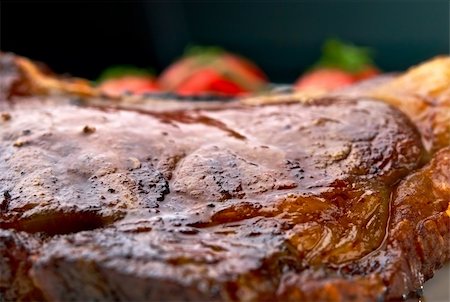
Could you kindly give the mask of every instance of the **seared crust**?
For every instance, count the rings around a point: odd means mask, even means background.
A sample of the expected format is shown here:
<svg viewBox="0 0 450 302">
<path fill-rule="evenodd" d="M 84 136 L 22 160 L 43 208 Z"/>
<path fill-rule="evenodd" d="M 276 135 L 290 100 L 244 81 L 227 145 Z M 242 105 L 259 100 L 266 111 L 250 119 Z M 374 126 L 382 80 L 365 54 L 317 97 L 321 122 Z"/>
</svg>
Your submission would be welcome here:
<svg viewBox="0 0 450 302">
<path fill-rule="evenodd" d="M 440 56 L 419 65 L 411 67 L 407 72 L 400 74 L 389 74 L 370 79 L 328 94 L 329 96 L 366 97 L 378 99 L 394 106 L 406 114 L 415 124 L 420 131 L 425 148 L 429 153 L 427 160 L 440 149 L 450 145 L 450 56 Z M 325 92 L 318 91 L 314 93 L 297 92 L 292 94 L 278 94 L 267 96 L 251 97 L 242 101 L 248 104 L 258 105 L 270 103 L 281 103 L 289 101 L 307 102 L 312 99 L 323 96 Z"/>
<path fill-rule="evenodd" d="M 0 111 L 9 116 L 0 121 L 0 191 L 3 195 L 0 214 L 0 227 L 9 229 L 1 233 L 19 253 L 12 253 L 0 245 L 1 267 L 8 271 L 19 271 L 12 263 L 23 263 L 15 280 L 6 278 L 0 288 L 8 299 L 20 299 L 77 300 L 244 300 L 367 301 L 397 299 L 419 288 L 449 257 L 449 217 L 446 212 L 450 198 L 450 148 L 438 152 L 430 163 L 416 172 L 422 160 L 422 145 L 416 129 L 402 113 L 379 101 L 338 97 L 317 99 L 307 102 L 254 107 L 234 102 L 214 104 L 214 108 L 187 102 L 180 107 L 166 108 L 155 100 L 107 100 L 98 95 L 73 102 L 73 92 L 61 83 L 49 90 L 41 89 L 43 96 L 19 97 L 14 92 L 0 100 Z M 23 78 L 24 69 L 19 67 L 16 80 Z M 60 96 L 46 96 L 56 88 Z"/>
<path fill-rule="evenodd" d="M 282 300 L 303 301 L 362 301 L 395 300 L 413 295 L 416 290 L 420 291 L 422 283 L 433 276 L 434 272 L 450 259 L 450 218 L 447 212 L 450 204 L 450 147 L 440 151 L 427 166 L 412 174 L 400 183 L 394 192 L 391 204 L 391 216 L 386 241 L 379 249 L 361 260 L 340 267 L 340 275 L 330 278 L 327 274 L 318 280 L 311 278 L 308 273 L 294 274 L 288 274 L 281 283 L 280 292 Z"/>
<path fill-rule="evenodd" d="M 29 272 L 32 265 L 32 256 L 38 249 L 42 242 L 38 236 L 17 232 L 13 230 L 6 230 L 0 229 L 0 301 L 11 301 L 20 300 L 27 301 L 44 300 L 42 294 L 31 279 Z"/>
<path fill-rule="evenodd" d="M 365 95 L 381 99 L 397 107 L 407 114 L 416 124 L 422 135 L 424 145 L 429 152 L 433 153 L 446 146 L 450 146 L 450 57 L 445 56 L 435 58 L 424 64 L 412 68 L 404 74 L 367 92 Z"/>
</svg>

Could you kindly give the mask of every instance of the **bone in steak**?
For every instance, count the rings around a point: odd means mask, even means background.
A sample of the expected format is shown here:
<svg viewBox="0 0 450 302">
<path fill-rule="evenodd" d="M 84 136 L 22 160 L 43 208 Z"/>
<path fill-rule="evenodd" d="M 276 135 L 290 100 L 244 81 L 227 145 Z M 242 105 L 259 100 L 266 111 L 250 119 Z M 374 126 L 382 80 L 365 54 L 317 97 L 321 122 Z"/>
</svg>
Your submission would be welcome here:
<svg viewBox="0 0 450 302">
<path fill-rule="evenodd" d="M 0 102 L 0 229 L 0 292 L 6 300 L 121 300 L 152 301 L 156 300 L 317 301 L 369 301 L 399 299 L 419 288 L 449 257 L 450 148 L 441 148 L 428 163 L 419 133 L 408 117 L 390 105 L 369 98 L 323 97 L 308 101 L 252 106 L 237 101 L 204 103 L 161 101 L 148 98 L 143 101 L 104 99 L 80 82 L 68 82 L 48 76 L 42 85 L 16 56 L 1 55 L 3 93 Z M 75 93 L 76 85 L 83 87 L 82 93 Z"/>
</svg>

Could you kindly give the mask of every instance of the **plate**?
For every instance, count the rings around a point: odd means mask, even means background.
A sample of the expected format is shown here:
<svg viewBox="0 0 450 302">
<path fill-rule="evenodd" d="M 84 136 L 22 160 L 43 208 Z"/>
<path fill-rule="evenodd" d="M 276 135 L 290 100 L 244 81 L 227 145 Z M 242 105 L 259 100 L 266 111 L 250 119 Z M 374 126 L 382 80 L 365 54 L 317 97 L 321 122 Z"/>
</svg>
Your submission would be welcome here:
<svg viewBox="0 0 450 302">
<path fill-rule="evenodd" d="M 450 302 L 450 264 L 447 264 L 446 266 L 436 272 L 433 278 L 428 281 L 424 283 L 424 302 Z"/>
</svg>

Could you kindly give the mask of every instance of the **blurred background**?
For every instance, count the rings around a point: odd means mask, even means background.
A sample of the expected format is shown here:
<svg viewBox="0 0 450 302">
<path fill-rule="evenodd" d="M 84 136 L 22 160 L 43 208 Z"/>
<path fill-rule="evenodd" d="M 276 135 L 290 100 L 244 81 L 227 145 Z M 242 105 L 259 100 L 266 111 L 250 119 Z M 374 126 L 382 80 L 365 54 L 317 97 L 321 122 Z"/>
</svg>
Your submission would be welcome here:
<svg viewBox="0 0 450 302">
<path fill-rule="evenodd" d="M 322 42 L 328 37 L 337 37 L 356 44 L 369 46 L 375 50 L 375 61 L 380 68 L 386 71 L 400 70 L 438 54 L 449 53 L 450 20 L 450 5 L 448 0 L 332 1 L 310 1 L 119 1 L 39 2 L 17 1 L 1 1 L 1 31 L 0 48 L 47 63 L 57 72 L 95 79 L 104 68 L 116 64 L 131 64 L 144 67 L 151 67 L 159 72 L 181 55 L 188 44 L 217 45 L 250 58 L 264 70 L 273 82 L 291 82 L 318 58 Z"/>
</svg>

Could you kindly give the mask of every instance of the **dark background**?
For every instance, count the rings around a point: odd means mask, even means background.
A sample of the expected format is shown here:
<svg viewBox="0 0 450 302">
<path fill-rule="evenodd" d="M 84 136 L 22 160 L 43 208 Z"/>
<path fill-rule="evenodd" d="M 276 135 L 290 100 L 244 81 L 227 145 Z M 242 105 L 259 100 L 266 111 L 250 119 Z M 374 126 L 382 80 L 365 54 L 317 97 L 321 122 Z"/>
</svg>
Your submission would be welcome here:
<svg viewBox="0 0 450 302">
<path fill-rule="evenodd" d="M 400 70 L 438 54 L 449 53 L 450 16 L 450 2 L 445 0 L 335 1 L 258 1 L 254 2 L 220 1 L 164 1 L 46 2 L 6 1 L 1 1 L 1 31 L 0 48 L 4 51 L 9 51 L 45 62 L 56 71 L 94 79 L 105 68 L 114 64 L 132 64 L 144 67 L 152 67 L 158 72 L 179 56 L 187 44 L 219 45 L 252 59 L 267 72 L 273 82 L 291 82 L 318 57 L 321 43 L 328 37 L 336 37 L 359 44 L 369 46 L 376 50 L 376 62 L 385 71 Z"/>
</svg>

